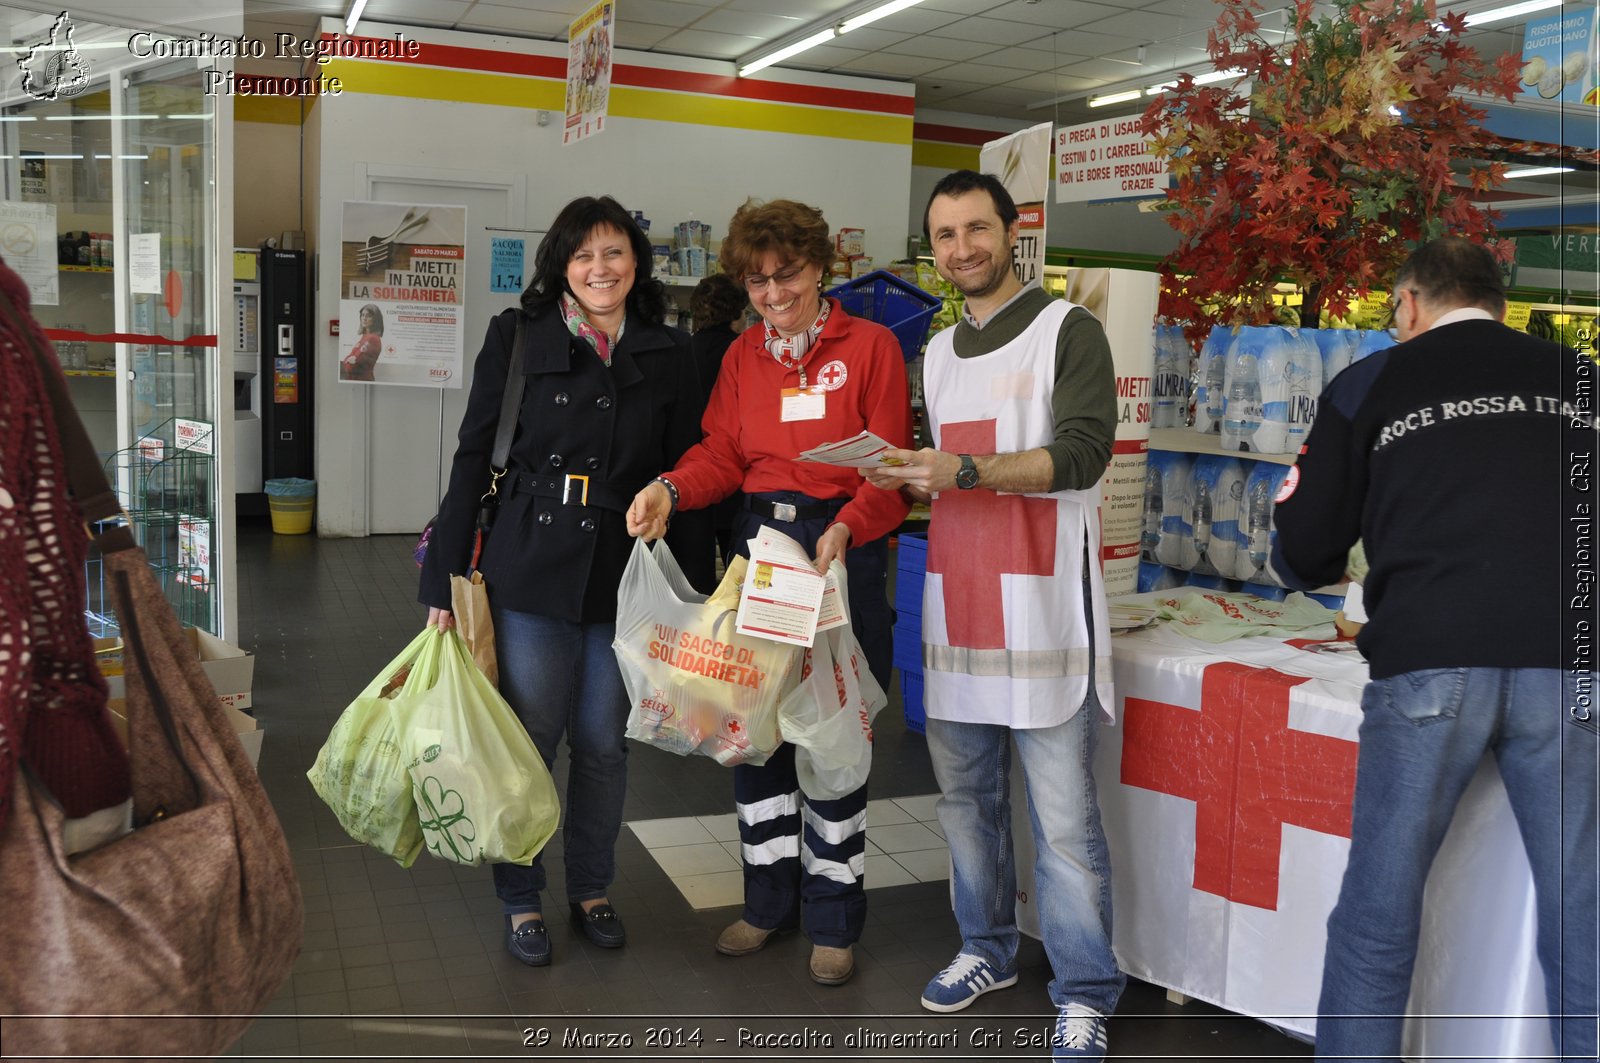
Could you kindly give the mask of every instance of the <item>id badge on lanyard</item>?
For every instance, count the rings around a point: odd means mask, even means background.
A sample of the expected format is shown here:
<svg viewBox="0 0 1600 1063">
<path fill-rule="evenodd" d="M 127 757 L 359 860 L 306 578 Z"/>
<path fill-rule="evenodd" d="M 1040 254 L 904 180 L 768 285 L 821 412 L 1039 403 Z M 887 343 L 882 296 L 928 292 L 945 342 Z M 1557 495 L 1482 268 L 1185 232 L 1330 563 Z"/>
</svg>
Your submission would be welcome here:
<svg viewBox="0 0 1600 1063">
<path fill-rule="evenodd" d="M 808 387 L 791 387 L 781 389 L 781 421 L 786 422 L 817 420 L 825 419 L 826 411 L 826 390 L 820 386 L 813 385 Z"/>
</svg>

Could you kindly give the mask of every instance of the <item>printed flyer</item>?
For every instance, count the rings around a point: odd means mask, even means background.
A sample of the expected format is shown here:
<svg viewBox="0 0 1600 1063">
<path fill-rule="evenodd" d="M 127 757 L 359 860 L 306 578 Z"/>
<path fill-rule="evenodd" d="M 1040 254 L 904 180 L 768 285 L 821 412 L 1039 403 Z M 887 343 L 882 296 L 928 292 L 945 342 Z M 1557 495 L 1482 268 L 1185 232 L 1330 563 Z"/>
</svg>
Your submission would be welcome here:
<svg viewBox="0 0 1600 1063">
<path fill-rule="evenodd" d="M 347 201 L 343 208 L 340 307 L 343 346 L 339 366 L 340 382 L 442 388 L 461 388 L 463 374 L 466 207 Z"/>
</svg>

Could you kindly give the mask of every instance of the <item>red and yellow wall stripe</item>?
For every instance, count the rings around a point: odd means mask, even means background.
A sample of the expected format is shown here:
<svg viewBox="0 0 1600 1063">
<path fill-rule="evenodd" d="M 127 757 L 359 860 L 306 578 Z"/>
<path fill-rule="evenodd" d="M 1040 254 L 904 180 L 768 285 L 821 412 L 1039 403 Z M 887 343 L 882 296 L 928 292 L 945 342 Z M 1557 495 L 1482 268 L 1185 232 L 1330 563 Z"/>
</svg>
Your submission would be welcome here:
<svg viewBox="0 0 1600 1063">
<path fill-rule="evenodd" d="M 817 86 L 619 63 L 613 65 L 609 115 L 616 117 L 828 137 L 912 146 L 915 96 L 850 88 Z M 384 95 L 564 112 L 566 65 L 565 57 L 420 42 L 416 56 L 378 59 L 336 58 L 314 72 L 340 79 L 343 93 Z"/>
</svg>

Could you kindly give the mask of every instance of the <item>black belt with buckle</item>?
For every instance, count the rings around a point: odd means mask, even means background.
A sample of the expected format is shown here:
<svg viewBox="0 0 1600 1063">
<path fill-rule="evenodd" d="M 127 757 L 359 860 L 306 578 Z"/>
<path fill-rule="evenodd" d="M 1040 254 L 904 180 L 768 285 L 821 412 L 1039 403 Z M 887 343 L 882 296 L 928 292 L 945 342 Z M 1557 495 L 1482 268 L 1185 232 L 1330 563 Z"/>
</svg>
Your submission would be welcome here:
<svg viewBox="0 0 1600 1063">
<path fill-rule="evenodd" d="M 625 514 L 640 486 L 611 481 L 594 480 L 590 476 L 577 474 L 555 475 L 542 475 L 518 473 L 513 491 L 532 494 L 537 497 L 555 500 L 562 504 L 603 508 Z"/>
<path fill-rule="evenodd" d="M 831 517 L 842 509 L 848 500 L 843 499 L 827 501 L 796 504 L 772 501 L 752 496 L 745 496 L 745 507 L 759 517 L 791 523 L 807 520 Z"/>
</svg>

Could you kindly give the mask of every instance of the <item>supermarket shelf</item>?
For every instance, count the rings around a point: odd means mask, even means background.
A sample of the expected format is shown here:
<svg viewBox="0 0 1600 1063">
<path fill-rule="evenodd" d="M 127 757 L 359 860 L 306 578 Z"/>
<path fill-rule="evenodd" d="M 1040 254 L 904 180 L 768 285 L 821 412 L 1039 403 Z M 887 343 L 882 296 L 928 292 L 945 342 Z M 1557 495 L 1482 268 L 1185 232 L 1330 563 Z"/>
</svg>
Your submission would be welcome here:
<svg viewBox="0 0 1600 1063">
<path fill-rule="evenodd" d="M 655 274 L 656 278 L 669 287 L 686 287 L 693 288 L 706 278 L 689 276 Z"/>
<path fill-rule="evenodd" d="M 58 270 L 62 272 L 93 273 L 110 273 L 114 272 L 114 267 L 103 267 L 72 265 L 59 265 Z"/>
<path fill-rule="evenodd" d="M 105 378 L 112 378 L 116 376 L 115 369 L 95 370 L 86 369 L 82 370 L 75 370 L 63 369 L 63 375 L 67 377 L 82 377 Z"/>
<path fill-rule="evenodd" d="M 1198 454 L 1219 455 L 1243 459 L 1266 461 L 1286 465 L 1293 465 L 1298 457 L 1294 454 L 1264 454 L 1222 450 L 1218 436 L 1196 432 L 1192 429 L 1151 429 L 1148 449 Z"/>
</svg>

